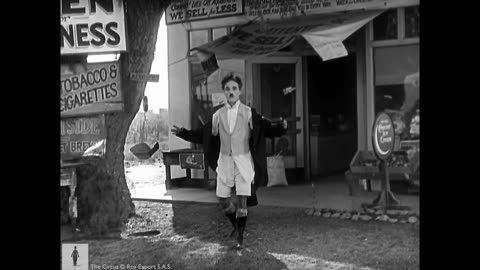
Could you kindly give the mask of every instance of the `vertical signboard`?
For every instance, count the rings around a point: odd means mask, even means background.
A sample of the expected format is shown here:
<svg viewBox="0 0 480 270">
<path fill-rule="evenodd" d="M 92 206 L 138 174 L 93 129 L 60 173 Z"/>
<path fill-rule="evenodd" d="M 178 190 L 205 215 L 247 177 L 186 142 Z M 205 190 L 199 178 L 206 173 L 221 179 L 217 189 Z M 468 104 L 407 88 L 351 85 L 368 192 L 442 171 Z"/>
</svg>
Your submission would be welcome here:
<svg viewBox="0 0 480 270">
<path fill-rule="evenodd" d="M 60 15 L 61 25 L 60 30 L 61 54 L 75 54 L 115 52 L 126 51 L 126 32 L 123 0 L 60 0 Z"/>
<path fill-rule="evenodd" d="M 121 85 L 120 66 L 119 62 L 111 62 L 107 63 L 61 65 L 61 75 L 60 90 L 61 94 L 60 101 L 60 109 L 61 117 L 68 117 L 110 112 L 123 110 L 123 101 Z"/>
<path fill-rule="evenodd" d="M 105 119 L 104 115 L 98 115 L 96 116 L 61 119 L 61 142 L 60 151 L 62 160 L 69 160 L 81 158 L 83 156 L 103 156 L 105 152 L 105 144 L 106 134 Z"/>
</svg>

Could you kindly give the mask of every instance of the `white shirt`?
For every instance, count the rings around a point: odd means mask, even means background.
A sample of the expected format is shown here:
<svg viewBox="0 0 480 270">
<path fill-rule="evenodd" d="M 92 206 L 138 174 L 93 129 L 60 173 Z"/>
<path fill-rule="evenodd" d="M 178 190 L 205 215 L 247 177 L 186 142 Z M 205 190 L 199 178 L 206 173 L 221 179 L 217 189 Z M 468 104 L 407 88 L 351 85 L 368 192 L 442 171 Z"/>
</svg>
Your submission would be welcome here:
<svg viewBox="0 0 480 270">
<path fill-rule="evenodd" d="M 228 186 L 233 188 L 234 182 L 234 166 L 236 166 L 241 175 L 248 183 L 252 183 L 255 173 L 251 152 L 248 153 L 232 156 L 225 155 L 220 153 L 217 163 L 218 165 L 216 170 L 217 174 L 217 178 Z M 240 99 L 232 106 L 228 103 L 225 104 L 227 111 L 227 120 L 230 133 L 232 133 L 234 129 L 237 118 L 239 103 L 240 105 Z M 212 133 L 215 137 L 218 133 L 219 117 L 219 110 L 213 115 L 213 122 Z M 253 129 L 252 122 L 252 117 L 251 110 L 249 110 L 248 117 L 248 124 L 251 130 Z"/>
</svg>

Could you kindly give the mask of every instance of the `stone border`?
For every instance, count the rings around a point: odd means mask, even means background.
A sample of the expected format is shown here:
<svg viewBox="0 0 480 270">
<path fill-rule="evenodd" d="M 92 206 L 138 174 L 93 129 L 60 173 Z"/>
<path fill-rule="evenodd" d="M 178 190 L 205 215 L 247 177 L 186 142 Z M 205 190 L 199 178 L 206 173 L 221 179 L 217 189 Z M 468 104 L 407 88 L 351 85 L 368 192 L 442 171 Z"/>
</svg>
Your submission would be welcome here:
<svg viewBox="0 0 480 270">
<path fill-rule="evenodd" d="M 419 222 L 419 217 L 420 216 L 409 210 L 387 210 L 385 215 L 382 210 L 377 210 L 369 208 L 365 208 L 363 212 L 355 211 L 341 210 L 337 210 L 325 208 L 319 209 L 309 208 L 304 211 L 305 214 L 311 216 L 316 216 L 326 218 L 334 218 L 347 220 L 360 221 L 378 221 L 394 223 L 400 223 L 405 224 L 407 223 L 414 224 Z"/>
</svg>

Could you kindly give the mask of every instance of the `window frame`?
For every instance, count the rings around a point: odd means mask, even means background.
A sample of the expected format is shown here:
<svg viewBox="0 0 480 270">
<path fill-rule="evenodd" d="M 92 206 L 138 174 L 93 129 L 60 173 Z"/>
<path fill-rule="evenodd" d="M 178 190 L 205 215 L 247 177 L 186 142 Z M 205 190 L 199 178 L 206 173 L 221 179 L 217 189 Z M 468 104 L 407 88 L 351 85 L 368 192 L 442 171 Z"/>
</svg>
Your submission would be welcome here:
<svg viewBox="0 0 480 270">
<path fill-rule="evenodd" d="M 372 140 L 370 139 L 372 135 L 372 131 L 370 127 L 372 126 L 375 116 L 375 95 L 374 50 L 375 48 L 384 47 L 394 47 L 408 45 L 420 45 L 420 37 L 406 38 L 405 35 L 405 7 L 417 6 L 420 7 L 420 5 L 412 5 L 410 6 L 395 8 L 397 11 L 397 21 L 398 19 L 397 28 L 397 39 L 387 40 L 373 40 L 373 19 L 366 27 L 365 35 L 366 43 L 365 51 L 366 63 L 366 89 L 367 91 L 364 106 L 364 113 L 366 113 L 368 124 L 365 126 L 367 130 L 366 144 L 368 150 L 373 151 Z"/>
</svg>

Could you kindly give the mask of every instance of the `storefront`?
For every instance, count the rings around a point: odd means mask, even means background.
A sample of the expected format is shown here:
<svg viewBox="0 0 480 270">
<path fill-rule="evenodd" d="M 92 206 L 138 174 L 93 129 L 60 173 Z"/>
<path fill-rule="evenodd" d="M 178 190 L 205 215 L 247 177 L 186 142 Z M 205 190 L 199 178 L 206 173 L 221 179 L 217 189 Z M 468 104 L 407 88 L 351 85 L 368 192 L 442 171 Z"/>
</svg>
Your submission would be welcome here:
<svg viewBox="0 0 480 270">
<path fill-rule="evenodd" d="M 268 142 L 268 154 L 282 153 L 289 181 L 301 183 L 311 178 L 346 171 L 356 152 L 371 150 L 371 128 L 376 113 L 385 110 L 391 113 L 394 120 L 398 137 L 397 150 L 401 147 L 401 141 L 410 142 L 417 140 L 419 132 L 419 1 L 332 1 L 324 0 L 298 1 L 290 6 L 275 6 L 275 1 L 258 1 L 265 5 L 252 6 L 250 1 L 216 1 L 215 10 L 222 10 L 221 6 L 230 5 L 229 12 L 208 14 L 197 1 L 191 1 L 188 11 L 171 5 L 165 14 L 167 23 L 168 41 L 170 126 L 199 127 L 213 107 L 221 103 L 223 94 L 220 84 L 221 78 L 232 71 L 244 80 L 244 92 L 240 100 L 270 119 L 282 117 L 289 120 L 289 132 L 284 136 Z M 264 51 L 275 50 L 266 55 L 246 55 L 253 47 L 227 44 L 235 39 L 246 40 L 245 33 L 253 33 L 261 31 L 286 34 L 273 39 L 262 39 Z M 220 69 L 210 72 L 203 68 L 194 48 L 213 48 Z M 171 135 L 170 149 L 194 147 L 189 143 Z M 325 40 L 334 37 L 338 49 L 316 46 Z M 189 15 L 198 14 L 189 20 L 184 16 L 191 10 Z M 221 37 L 229 37 L 229 41 L 222 41 Z M 253 26 L 244 26 L 253 20 Z M 171 171 L 181 176 L 181 171 Z"/>
</svg>

